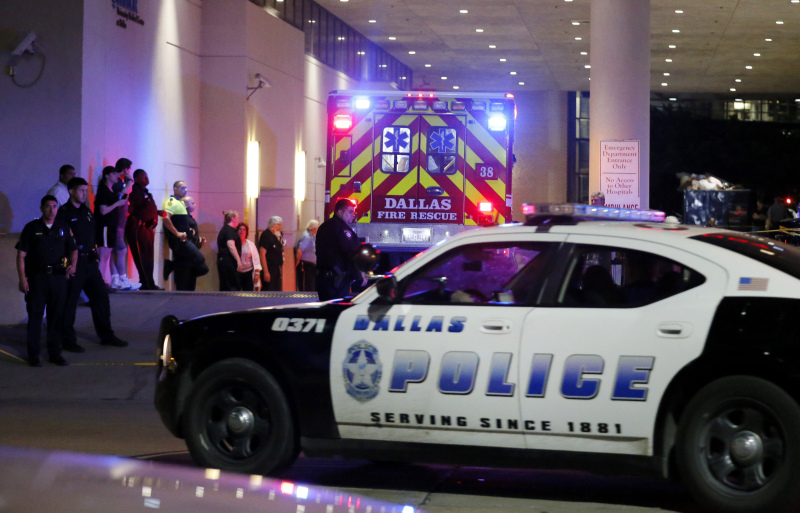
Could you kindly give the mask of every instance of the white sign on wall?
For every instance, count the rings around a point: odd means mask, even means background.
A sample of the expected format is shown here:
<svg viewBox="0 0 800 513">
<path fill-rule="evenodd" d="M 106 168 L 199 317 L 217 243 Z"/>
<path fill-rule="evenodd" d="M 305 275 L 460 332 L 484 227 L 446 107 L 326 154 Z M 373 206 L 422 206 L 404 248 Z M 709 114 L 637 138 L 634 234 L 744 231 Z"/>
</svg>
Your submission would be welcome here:
<svg viewBox="0 0 800 513">
<path fill-rule="evenodd" d="M 600 170 L 601 190 L 605 197 L 605 205 L 620 208 L 640 209 L 639 177 L 640 165 L 640 141 L 635 141 L 600 141 L 601 153 Z"/>
</svg>

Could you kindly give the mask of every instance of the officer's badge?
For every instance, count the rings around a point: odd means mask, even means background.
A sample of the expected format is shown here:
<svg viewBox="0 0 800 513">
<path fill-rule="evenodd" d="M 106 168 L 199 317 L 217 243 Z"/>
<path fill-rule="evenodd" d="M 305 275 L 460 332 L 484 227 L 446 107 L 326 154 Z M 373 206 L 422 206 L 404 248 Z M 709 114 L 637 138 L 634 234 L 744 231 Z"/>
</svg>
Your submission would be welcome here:
<svg viewBox="0 0 800 513">
<path fill-rule="evenodd" d="M 366 341 L 362 340 L 350 346 L 343 362 L 343 376 L 347 393 L 356 400 L 363 403 L 377 397 L 379 390 L 379 385 L 382 375 L 382 365 L 379 359 L 378 349 Z"/>
</svg>

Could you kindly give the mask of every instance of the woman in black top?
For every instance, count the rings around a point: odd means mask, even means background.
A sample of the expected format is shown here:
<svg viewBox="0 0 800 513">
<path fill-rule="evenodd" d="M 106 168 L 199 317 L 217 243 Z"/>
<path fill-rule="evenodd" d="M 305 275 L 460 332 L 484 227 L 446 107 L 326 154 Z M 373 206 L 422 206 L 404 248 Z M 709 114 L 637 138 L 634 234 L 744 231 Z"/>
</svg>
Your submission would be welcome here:
<svg viewBox="0 0 800 513">
<path fill-rule="evenodd" d="M 101 269 L 108 260 L 110 264 L 111 284 L 112 288 L 119 289 L 129 289 L 133 286 L 129 283 L 123 284 L 120 278 L 124 276 L 127 281 L 125 256 L 127 256 L 127 247 L 118 229 L 120 216 L 127 216 L 128 201 L 127 196 L 121 197 L 124 192 L 117 192 L 113 190 L 116 184 L 121 183 L 119 179 L 119 171 L 113 166 L 106 166 L 102 173 L 103 179 L 99 182 L 96 192 L 94 206 L 94 214 L 96 218 L 96 239 L 98 247 L 105 248 L 100 251 L 101 263 Z M 118 251 L 122 258 L 112 258 L 112 251 Z"/>
<path fill-rule="evenodd" d="M 239 256 L 241 251 L 241 240 L 237 233 L 236 228 L 239 222 L 238 212 L 231 210 L 223 211 L 224 219 L 224 225 L 217 238 L 218 252 L 217 265 L 219 274 L 220 286 L 220 291 L 240 291 L 241 287 L 238 274 L 241 269 L 241 261 Z"/>
<path fill-rule="evenodd" d="M 284 259 L 283 250 L 285 242 L 282 236 L 282 219 L 278 216 L 272 216 L 268 222 L 267 230 L 263 231 L 259 239 L 258 246 L 259 255 L 262 267 L 262 284 L 263 290 L 274 291 L 282 291 L 282 267 Z"/>
</svg>

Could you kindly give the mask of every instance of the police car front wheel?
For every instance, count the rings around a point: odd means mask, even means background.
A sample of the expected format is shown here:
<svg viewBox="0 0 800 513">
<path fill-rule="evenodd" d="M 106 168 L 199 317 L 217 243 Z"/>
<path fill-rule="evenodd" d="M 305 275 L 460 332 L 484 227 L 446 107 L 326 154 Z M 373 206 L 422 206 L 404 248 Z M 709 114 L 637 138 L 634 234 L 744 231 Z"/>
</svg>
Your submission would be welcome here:
<svg viewBox="0 0 800 513">
<path fill-rule="evenodd" d="M 712 511 L 743 513 L 794 511 L 798 497 L 797 483 L 800 479 L 800 409 L 795 401 L 781 388 L 763 379 L 745 376 L 736 376 L 718 380 L 705 387 L 692 399 L 682 417 L 678 436 L 677 459 L 682 479 L 698 500 Z"/>
<path fill-rule="evenodd" d="M 258 364 L 244 359 L 229 359 L 214 364 L 199 375 L 190 394 L 183 419 L 183 426 L 188 448 L 193 458 L 199 465 L 237 472 L 266 474 L 279 472 L 292 464 L 298 453 L 294 425 L 286 398 L 278 383 L 272 375 Z"/>
</svg>

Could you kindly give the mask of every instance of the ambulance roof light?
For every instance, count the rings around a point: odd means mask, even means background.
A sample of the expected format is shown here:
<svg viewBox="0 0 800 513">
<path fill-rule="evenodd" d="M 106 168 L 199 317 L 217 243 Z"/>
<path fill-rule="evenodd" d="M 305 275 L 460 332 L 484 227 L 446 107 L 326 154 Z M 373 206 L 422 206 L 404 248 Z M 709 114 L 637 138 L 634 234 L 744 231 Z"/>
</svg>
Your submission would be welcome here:
<svg viewBox="0 0 800 513">
<path fill-rule="evenodd" d="M 358 109 L 368 109 L 370 106 L 370 100 L 367 98 L 357 98 L 355 101 L 355 108 Z"/>
<path fill-rule="evenodd" d="M 506 98 L 512 99 L 514 98 L 514 94 L 510 93 L 506 93 Z"/>
<path fill-rule="evenodd" d="M 544 203 L 542 204 L 522 204 L 522 211 L 529 222 L 538 217 L 555 217 L 568 218 L 575 221 L 582 220 L 613 220 L 620 221 L 663 222 L 665 218 L 665 212 L 653 210 L 639 210 L 597 206 L 573 203 Z"/>
</svg>

